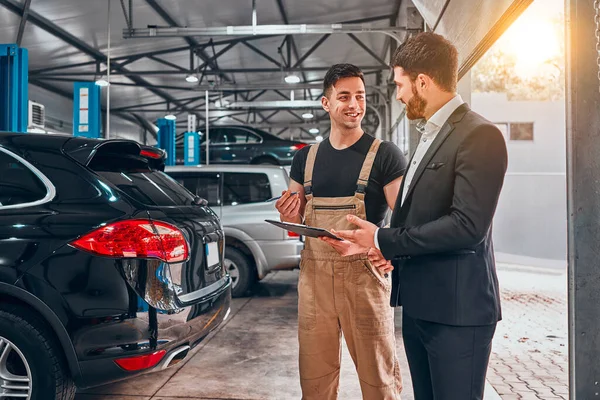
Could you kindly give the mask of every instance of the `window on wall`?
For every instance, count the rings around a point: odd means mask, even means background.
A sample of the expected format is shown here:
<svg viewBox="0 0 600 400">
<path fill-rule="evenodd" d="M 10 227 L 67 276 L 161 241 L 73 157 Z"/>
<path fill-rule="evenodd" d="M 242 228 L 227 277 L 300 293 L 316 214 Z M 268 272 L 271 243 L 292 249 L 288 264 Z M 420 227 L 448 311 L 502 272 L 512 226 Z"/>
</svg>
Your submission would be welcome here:
<svg viewBox="0 0 600 400">
<path fill-rule="evenodd" d="M 534 122 L 520 123 L 507 123 L 501 122 L 499 123 L 495 123 L 495 126 L 501 131 L 503 135 L 506 140 L 517 141 L 534 141 Z"/>
<path fill-rule="evenodd" d="M 534 137 L 533 127 L 533 123 L 510 123 L 510 140 L 518 140 L 533 141 Z"/>
</svg>

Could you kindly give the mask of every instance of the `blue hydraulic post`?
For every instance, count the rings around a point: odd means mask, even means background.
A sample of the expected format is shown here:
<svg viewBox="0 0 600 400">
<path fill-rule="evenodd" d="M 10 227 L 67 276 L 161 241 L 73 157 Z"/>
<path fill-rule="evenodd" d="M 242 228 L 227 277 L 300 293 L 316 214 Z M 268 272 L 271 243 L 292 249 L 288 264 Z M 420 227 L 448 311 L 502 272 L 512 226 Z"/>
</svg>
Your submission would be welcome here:
<svg viewBox="0 0 600 400">
<path fill-rule="evenodd" d="M 176 165 L 176 121 L 163 118 L 157 120 L 156 124 L 159 129 L 157 136 L 157 147 L 158 147 L 166 151 L 167 155 L 165 165 L 169 166 Z"/>
<path fill-rule="evenodd" d="M 73 135 L 91 138 L 101 138 L 101 88 L 93 82 L 74 82 L 73 107 Z"/>
<path fill-rule="evenodd" d="M 23 132 L 27 132 L 28 114 L 28 53 L 27 49 L 20 48 L 15 44 L 2 44 L 0 47 L 0 131 Z"/>
</svg>

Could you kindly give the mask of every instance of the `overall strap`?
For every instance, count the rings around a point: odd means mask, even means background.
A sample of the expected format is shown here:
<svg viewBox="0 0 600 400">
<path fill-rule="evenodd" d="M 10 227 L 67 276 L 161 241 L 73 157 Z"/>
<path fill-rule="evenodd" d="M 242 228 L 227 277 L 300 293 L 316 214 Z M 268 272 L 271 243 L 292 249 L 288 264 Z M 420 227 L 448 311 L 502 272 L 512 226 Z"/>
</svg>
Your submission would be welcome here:
<svg viewBox="0 0 600 400">
<path fill-rule="evenodd" d="M 366 156 L 361 169 L 359 177 L 357 181 L 357 186 L 355 194 L 358 197 L 362 200 L 364 199 L 369 178 L 374 162 L 376 156 L 382 140 L 375 138 Z"/>
<path fill-rule="evenodd" d="M 304 181 L 304 190 L 307 200 L 309 200 L 309 195 L 312 199 L 312 180 L 314 167 L 317 151 L 318 151 L 319 143 L 311 145 L 306 162 L 305 166 Z"/>
</svg>

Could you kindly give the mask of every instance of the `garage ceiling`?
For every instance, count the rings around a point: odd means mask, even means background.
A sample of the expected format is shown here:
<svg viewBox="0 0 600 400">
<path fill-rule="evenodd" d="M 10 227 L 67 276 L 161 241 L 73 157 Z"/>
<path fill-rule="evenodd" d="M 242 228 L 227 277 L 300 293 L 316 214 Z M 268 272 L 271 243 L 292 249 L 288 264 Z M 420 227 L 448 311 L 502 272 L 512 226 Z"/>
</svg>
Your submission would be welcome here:
<svg viewBox="0 0 600 400">
<path fill-rule="evenodd" d="M 258 25 L 309 24 L 368 24 L 369 29 L 396 27 L 396 36 L 405 38 L 415 20 L 406 17 L 410 0 L 347 0 L 340 2 L 273 0 L 203 0 L 111 0 L 110 5 L 110 43 L 111 73 L 110 106 L 112 115 L 130 120 L 148 130 L 148 124 L 165 115 L 167 108 L 178 116 L 179 125 L 184 131 L 187 113 L 195 113 L 202 124 L 205 117 L 205 90 L 210 88 L 211 123 L 242 123 L 260 126 L 284 137 L 312 139 L 309 128 L 321 125 L 321 133 L 326 135 L 327 115 L 318 108 L 311 109 L 316 118 L 306 121 L 299 115 L 310 108 L 244 108 L 232 110 L 221 105 L 236 102 L 259 102 L 289 100 L 292 95 L 295 100 L 317 100 L 321 94 L 320 85 L 327 68 L 334 63 L 349 62 L 361 66 L 366 74 L 371 107 L 367 115 L 366 128 L 373 131 L 385 121 L 385 104 L 391 96 L 388 63 L 395 41 L 383 33 L 349 33 L 248 36 L 143 37 L 130 39 L 130 29 L 180 27 L 202 28 L 252 25 L 253 2 Z M 72 98 L 73 82 L 94 80 L 106 73 L 108 49 L 109 2 L 69 0 L 0 0 L 0 43 L 14 43 L 21 39 L 20 45 L 29 50 L 30 83 L 66 98 Z M 470 11 L 471 0 L 414 0 L 415 5 L 431 27 L 459 41 L 462 59 L 466 60 L 499 20 L 526 7 L 532 1 L 490 0 L 475 2 L 481 5 Z M 294 85 L 285 83 L 283 77 L 291 72 L 297 74 L 302 81 Z M 184 77 L 191 73 L 201 80 L 197 83 L 187 83 Z M 468 41 L 460 39 L 469 23 L 478 29 L 468 29 Z M 468 24 L 455 22 L 460 13 Z M 482 18 L 479 14 L 485 11 L 489 17 Z"/>
</svg>

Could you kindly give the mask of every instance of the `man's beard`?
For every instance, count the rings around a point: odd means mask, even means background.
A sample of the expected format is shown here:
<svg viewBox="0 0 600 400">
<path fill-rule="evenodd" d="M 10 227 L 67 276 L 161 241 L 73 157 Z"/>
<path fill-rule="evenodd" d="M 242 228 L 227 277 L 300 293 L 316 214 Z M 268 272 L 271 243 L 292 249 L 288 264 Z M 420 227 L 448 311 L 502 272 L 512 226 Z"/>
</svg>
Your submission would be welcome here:
<svg viewBox="0 0 600 400">
<path fill-rule="evenodd" d="M 412 88 L 413 96 L 406 105 L 406 113 L 408 119 L 411 120 L 421 119 L 424 118 L 424 113 L 427 102 L 424 98 L 419 95 L 414 84 L 413 83 Z"/>
</svg>

